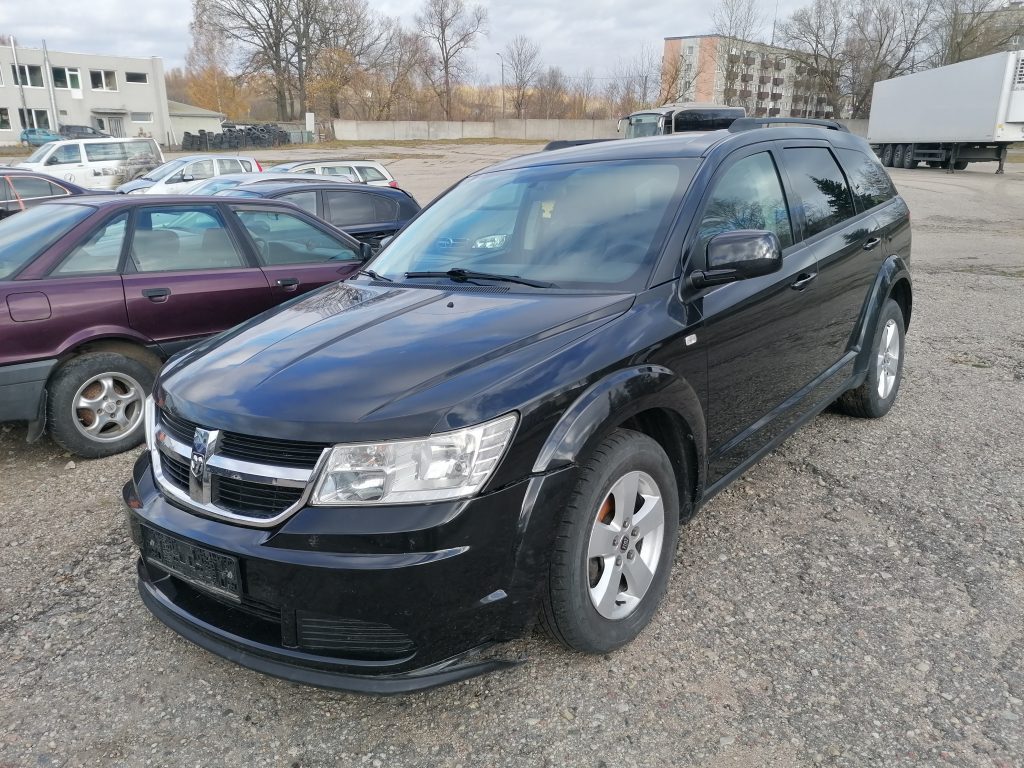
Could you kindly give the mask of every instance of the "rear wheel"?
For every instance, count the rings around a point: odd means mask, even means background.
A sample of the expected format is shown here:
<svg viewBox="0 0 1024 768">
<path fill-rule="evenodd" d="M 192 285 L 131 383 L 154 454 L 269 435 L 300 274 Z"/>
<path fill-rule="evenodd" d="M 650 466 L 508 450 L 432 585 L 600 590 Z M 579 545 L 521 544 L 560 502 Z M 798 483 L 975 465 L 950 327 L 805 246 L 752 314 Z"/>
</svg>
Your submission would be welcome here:
<svg viewBox="0 0 1024 768">
<path fill-rule="evenodd" d="M 142 362 L 117 353 L 98 352 L 84 354 L 69 361 L 58 370 L 48 386 L 47 411 L 47 425 L 53 439 L 66 450 L 86 458 L 97 458 L 116 454 L 138 445 L 144 438 L 143 412 L 145 399 L 152 390 L 156 373 Z"/>
<path fill-rule="evenodd" d="M 953 165 L 954 170 L 965 170 L 968 166 L 968 161 L 961 161 L 957 160 Z"/>
<path fill-rule="evenodd" d="M 550 562 L 548 584 L 544 596 L 542 622 L 549 634 L 566 646 L 583 652 L 600 653 L 612 651 L 634 639 L 649 623 L 666 588 L 675 552 L 680 515 L 677 480 L 665 451 L 651 437 L 629 430 L 616 430 L 597 447 L 591 457 L 580 467 L 580 478 L 559 522 Z"/>
<path fill-rule="evenodd" d="M 918 161 L 914 159 L 915 150 L 913 145 L 906 145 L 904 149 L 903 163 L 902 167 L 905 169 L 912 169 L 917 167 Z"/>
<path fill-rule="evenodd" d="M 892 144 L 888 144 L 883 147 L 881 158 L 881 162 L 884 167 L 893 167 L 893 158 L 894 148 Z"/>
<path fill-rule="evenodd" d="M 905 326 L 902 311 L 894 300 L 888 299 L 877 322 L 873 339 L 872 353 L 865 381 L 858 387 L 843 394 L 837 402 L 839 409 L 848 415 L 865 418 L 878 418 L 884 416 L 890 409 L 897 395 L 902 378 L 904 358 Z"/>
<path fill-rule="evenodd" d="M 903 145 L 895 145 L 892 158 L 892 167 L 898 168 L 903 167 L 905 146 Z"/>
</svg>

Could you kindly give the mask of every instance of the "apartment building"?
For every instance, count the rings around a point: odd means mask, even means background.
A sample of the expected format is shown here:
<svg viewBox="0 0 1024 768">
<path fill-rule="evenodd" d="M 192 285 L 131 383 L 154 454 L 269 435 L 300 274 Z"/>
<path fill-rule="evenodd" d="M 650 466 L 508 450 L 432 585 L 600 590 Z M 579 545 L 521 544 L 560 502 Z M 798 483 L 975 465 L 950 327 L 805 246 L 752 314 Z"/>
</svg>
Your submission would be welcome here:
<svg viewBox="0 0 1024 768">
<path fill-rule="evenodd" d="M 833 110 L 818 87 L 813 69 L 797 61 L 789 49 L 714 35 L 665 37 L 663 53 L 663 92 L 671 94 L 671 101 L 706 102 L 745 107 L 749 115 L 824 118 L 833 117 Z"/>
<path fill-rule="evenodd" d="M 117 137 L 151 136 L 163 145 L 172 139 L 162 60 L 158 58 L 136 58 L 51 51 L 29 47 L 2 45 L 0 49 L 0 145 L 18 144 L 23 128 L 49 128 L 56 131 L 60 125 L 89 125 Z"/>
</svg>

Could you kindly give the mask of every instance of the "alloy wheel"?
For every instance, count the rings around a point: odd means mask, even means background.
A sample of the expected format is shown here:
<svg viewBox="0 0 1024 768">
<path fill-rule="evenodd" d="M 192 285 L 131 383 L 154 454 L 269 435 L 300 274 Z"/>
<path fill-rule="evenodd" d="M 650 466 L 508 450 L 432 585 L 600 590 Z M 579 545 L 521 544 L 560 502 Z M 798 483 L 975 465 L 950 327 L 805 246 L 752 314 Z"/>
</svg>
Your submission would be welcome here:
<svg viewBox="0 0 1024 768">
<path fill-rule="evenodd" d="M 899 368 L 900 356 L 900 345 L 899 334 L 895 320 L 889 319 L 883 328 L 877 352 L 877 365 L 878 377 L 877 388 L 879 397 L 883 400 L 889 396 L 895 384 Z"/>
<path fill-rule="evenodd" d="M 79 432 L 86 437 L 97 442 L 111 442 L 119 440 L 135 430 L 143 418 L 144 389 L 135 378 L 120 372 L 107 372 L 91 378 L 78 389 L 72 400 L 72 420 Z"/>
</svg>

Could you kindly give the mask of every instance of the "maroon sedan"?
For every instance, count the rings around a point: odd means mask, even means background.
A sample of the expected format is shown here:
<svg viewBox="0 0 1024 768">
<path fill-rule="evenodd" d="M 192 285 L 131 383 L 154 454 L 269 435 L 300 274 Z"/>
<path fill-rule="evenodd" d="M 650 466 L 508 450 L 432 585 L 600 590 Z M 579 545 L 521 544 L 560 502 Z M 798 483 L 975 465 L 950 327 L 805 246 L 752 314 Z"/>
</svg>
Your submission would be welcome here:
<svg viewBox="0 0 1024 768">
<path fill-rule="evenodd" d="M 28 421 L 30 441 L 47 431 L 65 449 L 85 457 L 100 457 L 129 449 L 143 440 L 143 405 L 162 361 L 175 352 L 313 288 L 349 276 L 369 255 L 369 247 L 287 202 L 245 199 L 119 196 L 47 203 L 0 222 L 0 421 Z"/>
</svg>

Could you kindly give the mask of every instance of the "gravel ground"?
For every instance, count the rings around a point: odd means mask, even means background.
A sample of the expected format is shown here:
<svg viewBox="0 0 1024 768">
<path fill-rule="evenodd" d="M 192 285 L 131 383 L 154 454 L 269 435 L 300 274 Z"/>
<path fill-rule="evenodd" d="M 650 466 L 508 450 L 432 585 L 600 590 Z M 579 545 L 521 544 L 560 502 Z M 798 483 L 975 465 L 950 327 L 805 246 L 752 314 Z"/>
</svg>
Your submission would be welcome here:
<svg viewBox="0 0 1024 768">
<path fill-rule="evenodd" d="M 0 766 L 433 766 L 848 766 L 1024 766 L 1024 459 L 1024 168 L 1016 165 L 1001 178 L 983 167 L 953 176 L 925 170 L 893 173 L 913 212 L 915 300 L 903 389 L 889 417 L 870 422 L 824 413 L 712 502 L 682 534 L 670 590 L 654 623 L 634 644 L 609 657 L 570 654 L 536 634 L 504 650 L 527 661 L 515 669 L 421 694 L 384 699 L 311 689 L 260 676 L 194 647 L 151 618 L 135 593 L 134 560 L 118 495 L 135 455 L 74 462 L 47 440 L 26 447 L 22 426 L 0 425 L 0 514 L 8 531 L 0 543 Z M 395 172 L 423 202 L 470 169 L 527 148 L 489 145 L 418 149 L 453 161 L 411 157 L 393 162 Z"/>
</svg>

